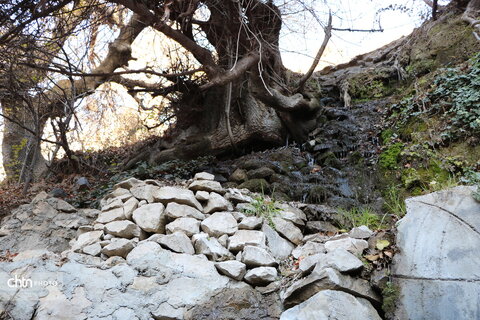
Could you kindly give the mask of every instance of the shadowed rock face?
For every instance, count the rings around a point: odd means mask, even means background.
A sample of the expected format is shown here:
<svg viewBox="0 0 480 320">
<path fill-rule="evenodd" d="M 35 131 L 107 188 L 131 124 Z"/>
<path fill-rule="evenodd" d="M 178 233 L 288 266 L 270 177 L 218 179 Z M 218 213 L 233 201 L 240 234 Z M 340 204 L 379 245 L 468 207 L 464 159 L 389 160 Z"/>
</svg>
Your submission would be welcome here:
<svg viewBox="0 0 480 320">
<path fill-rule="evenodd" d="M 398 227 L 397 244 L 401 252 L 395 256 L 393 270 L 393 274 L 401 289 L 400 301 L 397 306 L 396 319 L 480 319 L 480 306 L 478 302 L 478 294 L 480 290 L 480 204 L 471 197 L 474 187 L 463 186 L 407 200 L 407 215 L 400 222 Z"/>
</svg>

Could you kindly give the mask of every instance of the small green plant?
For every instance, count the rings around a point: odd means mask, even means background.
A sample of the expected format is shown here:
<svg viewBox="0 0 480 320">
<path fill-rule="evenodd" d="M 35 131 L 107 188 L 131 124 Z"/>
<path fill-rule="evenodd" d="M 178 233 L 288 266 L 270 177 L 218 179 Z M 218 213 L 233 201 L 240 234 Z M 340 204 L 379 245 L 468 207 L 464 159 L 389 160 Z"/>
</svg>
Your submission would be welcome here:
<svg viewBox="0 0 480 320">
<path fill-rule="evenodd" d="M 384 195 L 385 203 L 385 208 L 391 213 L 403 217 L 406 213 L 406 206 L 404 197 L 401 193 L 400 185 L 390 185 L 386 190 Z"/>
<path fill-rule="evenodd" d="M 382 153 L 379 158 L 379 164 L 382 169 L 396 169 L 399 159 L 399 157 L 402 151 L 404 146 L 401 142 L 390 145 L 386 150 L 385 149 Z"/>
<path fill-rule="evenodd" d="M 391 282 L 388 282 L 385 287 L 382 291 L 383 301 L 382 308 L 385 313 L 390 314 L 394 312 L 395 311 L 396 303 L 400 295 L 400 288 L 396 285 Z"/>
<path fill-rule="evenodd" d="M 356 227 L 364 225 L 370 228 L 375 230 L 384 227 L 383 222 L 384 219 L 382 218 L 369 207 L 362 208 L 353 208 L 349 210 L 340 209 L 339 212 L 343 217 L 345 222 L 345 226 L 341 226 L 345 229 L 348 228 Z"/>
<path fill-rule="evenodd" d="M 262 193 L 262 194 L 254 198 L 249 207 L 243 210 L 244 213 L 248 215 L 253 215 L 259 217 L 263 217 L 272 228 L 275 229 L 275 225 L 272 218 L 282 210 L 278 208 L 276 201 L 267 197 Z"/>
</svg>

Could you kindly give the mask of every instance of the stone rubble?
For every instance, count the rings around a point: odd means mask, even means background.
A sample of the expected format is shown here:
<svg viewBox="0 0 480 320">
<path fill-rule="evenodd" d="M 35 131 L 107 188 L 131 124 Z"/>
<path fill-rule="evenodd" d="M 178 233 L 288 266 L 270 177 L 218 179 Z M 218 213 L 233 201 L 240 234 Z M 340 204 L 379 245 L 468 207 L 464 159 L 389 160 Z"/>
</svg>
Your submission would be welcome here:
<svg viewBox="0 0 480 320">
<path fill-rule="evenodd" d="M 194 314 L 194 306 L 204 303 L 223 290 L 242 290 L 257 286 L 267 300 L 270 293 L 277 297 L 275 310 L 286 309 L 280 319 L 298 319 L 294 309 L 300 315 L 317 310 L 319 305 L 329 302 L 340 305 L 349 301 L 370 318 L 360 316 L 356 319 L 379 319 L 373 305 L 378 308 L 380 300 L 367 281 L 356 277 L 364 264 L 357 258 L 367 246 L 367 229 L 361 227 L 332 239 L 323 235 L 305 236 L 306 216 L 301 210 L 289 204 L 278 204 L 279 213 L 269 219 L 243 212 L 255 196 L 243 190 L 225 189 L 209 173 L 197 173 L 188 188 L 164 186 L 152 180 L 147 182 L 131 178 L 116 185 L 113 191 L 102 200 L 102 211 L 94 211 L 97 220 L 76 227 L 80 233 L 69 249 L 61 254 L 70 260 L 60 267 L 54 267 L 45 261 L 37 260 L 38 270 L 52 269 L 61 272 L 71 291 L 54 291 L 38 293 L 40 310 L 36 317 L 55 314 L 61 310 L 45 301 L 64 299 L 61 305 L 66 310 L 76 304 L 70 315 L 76 318 L 148 319 L 187 319 L 189 314 Z M 286 287 L 279 286 L 286 271 L 284 264 L 293 259 L 299 260 L 295 279 Z M 64 204 L 62 200 L 57 200 L 53 210 L 63 210 L 73 215 L 77 210 Z M 0 311 L 6 307 L 1 301 L 7 301 L 13 292 L 0 290 Z M 19 266 L 15 265 L 0 267 L 0 280 Z M 23 313 L 29 320 L 34 306 L 15 306 L 24 309 Z M 109 293 L 110 299 L 103 299 L 99 293 L 110 289 L 118 291 Z M 38 197 L 37 202 L 45 201 Z"/>
</svg>

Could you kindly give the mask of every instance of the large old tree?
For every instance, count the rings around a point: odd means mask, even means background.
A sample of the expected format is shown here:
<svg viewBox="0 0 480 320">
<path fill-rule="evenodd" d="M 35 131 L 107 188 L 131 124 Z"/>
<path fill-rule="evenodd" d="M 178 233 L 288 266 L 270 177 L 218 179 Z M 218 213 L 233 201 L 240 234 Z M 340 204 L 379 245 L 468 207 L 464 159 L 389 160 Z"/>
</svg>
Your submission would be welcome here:
<svg viewBox="0 0 480 320">
<path fill-rule="evenodd" d="M 1 2 L 0 45 L 3 49 L 0 55 L 0 101 L 6 126 L 3 144 L 3 159 L 9 177 L 20 175 L 20 179 L 26 180 L 42 168 L 43 162 L 39 150 L 43 129 L 48 119 L 62 119 L 74 116 L 75 101 L 93 93 L 97 87 L 107 82 L 115 82 L 126 87 L 131 95 L 148 92 L 152 96 L 168 96 L 176 120 L 172 139 L 159 142 L 156 146 L 138 154 L 129 164 L 142 160 L 159 162 L 174 158 L 186 158 L 208 153 L 220 153 L 250 144 L 282 144 L 289 137 L 300 142 L 315 124 L 313 116 L 319 108 L 319 102 L 304 90 L 305 84 L 319 60 L 330 34 L 331 19 L 326 28 L 325 39 L 307 75 L 290 80 L 280 57 L 279 40 L 282 24 L 282 7 L 272 0 L 169 0 L 157 1 L 127 0 L 105 1 L 21 1 Z M 132 58 L 132 43 L 146 27 L 154 29 L 180 46 L 192 61 L 174 64 L 167 70 L 128 70 L 128 63 Z M 118 31 L 102 61 L 91 68 L 84 69 L 73 66 L 63 45 L 81 29 L 89 28 L 95 30 L 102 24 L 115 26 Z M 477 26 L 478 0 L 464 1 L 456 0 L 450 5 L 466 11 L 469 23 Z M 63 121 L 57 125 L 57 143 L 68 150 L 62 128 Z M 130 74 L 153 74 L 156 83 Z"/>
</svg>

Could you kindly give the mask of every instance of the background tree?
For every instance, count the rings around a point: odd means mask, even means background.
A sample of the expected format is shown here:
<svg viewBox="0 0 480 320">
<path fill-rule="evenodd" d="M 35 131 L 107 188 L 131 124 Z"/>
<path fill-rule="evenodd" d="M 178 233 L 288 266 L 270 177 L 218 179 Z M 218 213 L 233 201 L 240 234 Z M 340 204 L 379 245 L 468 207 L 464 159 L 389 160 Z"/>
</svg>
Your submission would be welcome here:
<svg viewBox="0 0 480 320">
<path fill-rule="evenodd" d="M 0 102 L 5 119 L 4 160 L 10 177 L 17 175 L 24 181 L 29 177 L 21 172 L 31 172 L 42 163 L 38 145 L 47 119 L 60 119 L 57 126 L 57 143 L 61 145 L 69 157 L 68 146 L 61 129 L 74 115 L 76 101 L 94 92 L 97 87 L 107 82 L 115 82 L 127 88 L 130 94 L 141 100 L 141 95 L 147 94 L 152 97 L 164 97 L 170 101 L 167 118 L 175 116 L 175 125 L 170 132 L 170 139 L 166 137 L 131 160 L 127 167 L 140 160 L 160 162 L 174 158 L 188 158 L 206 154 L 219 154 L 242 146 L 283 144 L 287 139 L 302 141 L 316 124 L 314 114 L 319 111 L 320 103 L 307 90 L 305 84 L 311 72 L 302 78 L 293 76 L 284 66 L 280 55 L 279 38 L 285 15 L 290 12 L 306 12 L 316 17 L 311 5 L 300 0 L 292 2 L 252 0 L 180 0 L 146 1 L 123 0 L 107 1 L 12 1 L 0 4 L 2 10 L 0 42 L 3 54 L 0 59 L 2 69 Z M 177 43 L 186 60 L 171 62 L 168 68 L 160 70 L 156 68 L 129 69 L 128 65 L 132 58 L 132 43 L 146 27 Z M 72 57 L 72 53 L 65 49 L 65 43 L 82 29 L 88 28 L 92 36 L 98 33 L 99 25 L 115 25 L 118 29 L 117 35 L 101 61 L 93 67 L 78 62 L 90 55 Z M 465 11 L 470 23 L 477 25 L 475 18 L 478 14 L 478 0 L 454 0 L 450 5 Z M 313 63 L 312 72 L 330 35 L 332 19 L 325 26 L 326 36 Z M 133 75 L 150 75 L 151 79 Z"/>
</svg>

